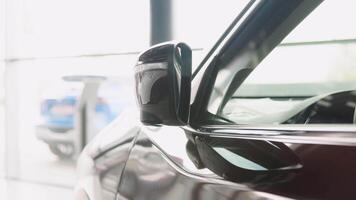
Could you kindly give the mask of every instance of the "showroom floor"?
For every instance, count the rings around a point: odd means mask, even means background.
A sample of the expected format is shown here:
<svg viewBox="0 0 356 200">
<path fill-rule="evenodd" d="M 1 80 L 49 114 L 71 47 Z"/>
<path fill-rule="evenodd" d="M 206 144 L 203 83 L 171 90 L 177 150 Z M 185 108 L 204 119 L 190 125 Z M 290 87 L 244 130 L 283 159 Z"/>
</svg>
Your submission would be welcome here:
<svg viewBox="0 0 356 200">
<path fill-rule="evenodd" d="M 54 200 L 73 199 L 73 189 L 69 187 L 58 185 L 54 185 L 45 184 L 38 182 L 25 181 L 10 179 L 0 178 L 0 199 L 5 200 L 23 200 L 27 199 L 46 200 L 50 199 Z"/>
</svg>

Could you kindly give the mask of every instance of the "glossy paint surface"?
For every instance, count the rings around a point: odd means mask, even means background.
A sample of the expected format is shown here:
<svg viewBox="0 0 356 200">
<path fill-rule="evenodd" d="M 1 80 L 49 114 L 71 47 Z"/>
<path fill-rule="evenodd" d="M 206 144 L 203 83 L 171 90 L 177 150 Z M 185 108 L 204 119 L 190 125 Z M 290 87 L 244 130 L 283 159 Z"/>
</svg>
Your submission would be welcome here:
<svg viewBox="0 0 356 200">
<path fill-rule="evenodd" d="M 301 143 L 297 140 L 290 142 L 272 141 L 268 144 L 255 141 L 268 141 L 268 137 L 259 140 L 251 139 L 246 136 L 238 138 L 231 135 L 227 144 L 218 137 L 214 137 L 210 132 L 209 137 L 202 135 L 202 130 L 207 133 L 209 131 L 202 129 L 198 131 L 187 127 L 163 126 L 145 126 L 139 123 L 138 116 L 119 120 L 108 127 L 84 151 L 78 162 L 79 179 L 75 193 L 82 196 L 86 195 L 91 199 L 223 199 L 282 199 L 286 198 L 301 199 L 351 199 L 356 196 L 356 192 L 353 188 L 356 183 L 356 161 L 354 157 L 356 150 L 355 146 L 342 146 L 338 144 L 315 144 Z M 262 179 L 254 178 L 254 171 L 247 171 L 252 179 L 239 179 L 240 175 L 245 176 L 246 171 L 238 169 L 247 167 L 240 162 L 248 160 L 263 167 L 270 166 L 278 166 L 288 161 L 290 153 L 297 157 L 302 167 L 291 174 L 262 172 L 270 175 Z M 221 162 L 216 163 L 216 167 L 224 167 L 223 163 L 227 161 L 240 168 L 226 168 L 236 170 L 233 180 L 227 175 L 223 176 L 215 169 L 203 162 L 202 157 L 212 158 L 218 155 L 203 151 L 196 150 L 197 135 L 205 141 L 211 141 L 205 144 L 224 149 L 229 152 L 230 157 L 218 157 Z M 260 159 L 259 151 L 250 148 L 251 144 L 259 145 L 261 152 L 266 151 L 270 159 Z M 289 154 L 282 154 L 276 149 L 272 149 L 273 145 L 279 148 L 288 149 Z M 275 133 L 284 133 L 286 131 L 275 129 Z M 265 130 L 261 128 L 255 130 L 257 134 Z M 242 156 L 245 160 L 232 160 Z M 261 177 L 261 172 L 257 172 L 255 177 Z M 312 134 L 315 130 L 310 129 L 308 133 Z M 237 132 L 230 127 L 230 132 Z M 213 131 L 218 132 L 218 128 Z M 228 135 L 224 135 L 225 140 Z"/>
<path fill-rule="evenodd" d="M 133 123 L 138 116 L 130 113 L 137 113 L 130 110 L 123 113 L 126 115 L 120 116 L 117 120 L 102 131 L 83 151 L 78 161 L 77 168 L 78 182 L 75 189 L 75 195 L 76 199 L 82 199 L 85 195 L 90 199 L 115 199 L 120 179 L 131 149 L 133 147 L 136 137 L 139 132 L 139 126 L 137 123 Z"/>
<path fill-rule="evenodd" d="M 284 198 L 331 199 L 348 199 L 356 195 L 356 191 L 352 189 L 356 182 L 352 177 L 356 177 L 356 162 L 354 158 L 356 151 L 356 147 L 347 147 L 332 145 L 295 144 L 284 143 L 300 160 L 303 166 L 301 170 L 297 171 L 293 176 L 279 176 L 277 173 L 274 178 L 269 182 L 256 181 L 252 183 L 235 181 L 229 181 L 206 168 L 198 169 L 189 156 L 185 147 L 188 140 L 184 133 L 183 129 L 175 127 L 156 127 L 154 128 L 144 128 L 141 132 L 127 162 L 126 166 L 119 189 L 119 197 L 130 199 L 259 199 L 263 198 L 272 199 Z M 233 141 L 238 145 L 241 139 Z"/>
<path fill-rule="evenodd" d="M 180 135 L 176 138 L 174 132 L 171 136 L 171 142 L 175 141 L 175 145 L 165 153 L 161 151 L 158 144 L 169 138 L 163 137 L 159 139 L 155 138 L 157 136 L 162 136 L 163 131 L 164 132 L 171 127 L 162 127 L 161 130 L 150 131 L 144 130 L 139 136 L 127 162 L 123 175 L 122 175 L 118 193 L 118 199 L 211 199 L 280 199 L 280 197 L 266 193 L 250 191 L 248 187 L 244 185 L 226 181 L 222 178 L 217 176 L 208 169 L 200 170 L 193 166 L 191 161 L 188 157 L 186 152 L 182 151 L 178 147 L 182 145 L 183 150 L 188 140 L 185 141 L 180 137 L 182 133 L 178 128 L 175 132 Z M 173 143 L 165 143 L 167 145 Z"/>
</svg>

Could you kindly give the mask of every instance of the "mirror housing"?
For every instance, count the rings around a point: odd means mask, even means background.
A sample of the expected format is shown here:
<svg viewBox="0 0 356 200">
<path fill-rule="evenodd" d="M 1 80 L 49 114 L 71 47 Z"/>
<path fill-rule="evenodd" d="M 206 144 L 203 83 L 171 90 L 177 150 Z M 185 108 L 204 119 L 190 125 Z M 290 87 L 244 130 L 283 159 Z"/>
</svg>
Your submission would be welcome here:
<svg viewBox="0 0 356 200">
<path fill-rule="evenodd" d="M 192 57 L 192 52 L 189 46 L 183 43 L 169 42 L 167 43 L 162 43 L 154 46 L 140 54 L 138 61 L 135 67 L 135 82 L 137 102 L 140 108 L 140 114 L 141 122 L 152 125 L 162 124 L 167 125 L 184 125 L 188 123 L 190 101 Z"/>
</svg>

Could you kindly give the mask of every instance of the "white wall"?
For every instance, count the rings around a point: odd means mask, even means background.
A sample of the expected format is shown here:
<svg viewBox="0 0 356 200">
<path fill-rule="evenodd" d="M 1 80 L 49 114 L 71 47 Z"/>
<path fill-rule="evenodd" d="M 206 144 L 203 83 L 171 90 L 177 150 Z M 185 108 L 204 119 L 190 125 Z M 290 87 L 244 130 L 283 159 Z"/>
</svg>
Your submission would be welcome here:
<svg viewBox="0 0 356 200">
<path fill-rule="evenodd" d="M 4 0 L 0 0 L 0 177 L 4 175 L 5 153 L 5 144 L 4 123 L 4 112 L 3 99 L 4 93 L 3 82 L 4 82 L 3 75 L 2 71 L 3 72 L 5 65 L 5 60 L 4 62 L 5 54 L 5 6 L 5 2 Z"/>
<path fill-rule="evenodd" d="M 60 80 L 61 76 L 78 74 L 93 75 L 106 75 L 120 77 L 128 84 L 132 84 L 131 78 L 137 54 L 117 55 L 122 53 L 133 52 L 138 52 L 148 47 L 148 22 L 148 1 L 135 0 L 131 1 L 103 0 L 57 0 L 53 1 L 41 0 L 0 0 L 2 3 L 6 2 L 6 14 L 0 13 L 6 15 L 1 25 L 6 26 L 6 33 L 2 33 L 7 46 L 1 45 L 3 57 L 0 57 L 4 64 L 5 72 L 2 72 L 0 64 L 0 81 L 5 82 L 6 100 L 6 161 L 0 163 L 6 163 L 6 175 L 15 178 L 72 186 L 75 180 L 75 162 L 62 162 L 50 153 L 46 145 L 35 137 L 35 127 L 39 111 L 39 98 L 41 90 L 52 82 Z M 0 124 L 5 120 L 1 120 L 1 91 L 0 94 Z M 1 78 L 5 73 L 5 81 Z M 4 138 L 0 136 L 0 142 Z"/>
</svg>

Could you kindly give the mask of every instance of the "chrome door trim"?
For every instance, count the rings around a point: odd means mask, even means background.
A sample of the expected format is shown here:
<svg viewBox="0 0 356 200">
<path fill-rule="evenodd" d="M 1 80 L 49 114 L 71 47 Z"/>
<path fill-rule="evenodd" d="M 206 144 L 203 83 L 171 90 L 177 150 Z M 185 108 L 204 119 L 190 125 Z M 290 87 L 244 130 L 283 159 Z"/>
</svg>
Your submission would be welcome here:
<svg viewBox="0 0 356 200">
<path fill-rule="evenodd" d="M 255 126 L 223 125 L 208 125 L 206 126 L 202 126 L 197 130 L 190 127 L 184 127 L 185 131 L 192 132 L 197 135 L 219 138 L 244 139 L 255 140 L 264 140 L 287 143 L 313 144 L 328 145 L 356 146 L 356 125 L 314 125 L 310 126 L 300 125 L 289 125 L 267 126 Z"/>
</svg>

